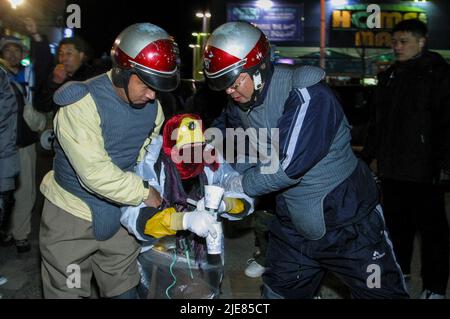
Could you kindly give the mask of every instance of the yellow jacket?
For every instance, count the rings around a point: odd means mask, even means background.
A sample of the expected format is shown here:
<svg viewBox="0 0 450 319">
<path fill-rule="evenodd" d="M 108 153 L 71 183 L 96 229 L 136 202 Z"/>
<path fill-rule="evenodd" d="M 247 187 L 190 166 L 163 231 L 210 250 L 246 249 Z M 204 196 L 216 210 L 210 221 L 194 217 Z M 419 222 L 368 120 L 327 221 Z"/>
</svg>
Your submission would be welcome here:
<svg viewBox="0 0 450 319">
<path fill-rule="evenodd" d="M 147 199 L 149 190 L 143 186 L 142 178 L 131 172 L 124 172 L 112 162 L 105 149 L 100 124 L 100 117 L 93 99 L 89 93 L 76 103 L 63 107 L 58 110 L 53 122 L 55 134 L 68 159 L 76 172 L 81 184 L 89 191 L 100 195 L 114 202 L 136 206 Z M 68 192 L 58 185 L 54 178 L 54 173 L 52 169 L 43 179 L 40 189 L 46 198 L 55 205 L 84 220 L 92 221 L 92 214 L 87 204 L 74 195 Z M 164 120 L 164 115 L 160 104 L 158 101 L 158 110 L 154 130 L 151 136 L 146 139 L 140 151 L 138 162 L 142 159 L 145 153 L 145 148 L 150 142 L 153 137 L 158 135 Z"/>
</svg>

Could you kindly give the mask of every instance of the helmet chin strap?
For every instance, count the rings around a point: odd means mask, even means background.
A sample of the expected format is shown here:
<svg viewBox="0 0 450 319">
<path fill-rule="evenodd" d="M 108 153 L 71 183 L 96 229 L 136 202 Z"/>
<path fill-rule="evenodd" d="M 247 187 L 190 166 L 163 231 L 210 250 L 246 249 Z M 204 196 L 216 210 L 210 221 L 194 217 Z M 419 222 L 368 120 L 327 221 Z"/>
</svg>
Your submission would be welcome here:
<svg viewBox="0 0 450 319">
<path fill-rule="evenodd" d="M 129 93 L 128 87 L 130 78 L 132 73 L 128 71 L 124 70 L 117 69 L 113 69 L 113 74 L 112 78 L 113 80 L 113 84 L 118 87 L 124 89 L 128 102 L 129 105 L 133 108 L 137 109 L 141 109 L 145 107 L 147 103 L 137 104 L 133 103 L 130 98 Z"/>
<path fill-rule="evenodd" d="M 257 91 L 261 90 L 263 85 L 261 73 L 260 73 L 258 69 L 253 75 L 252 77 L 254 85 L 254 90 Z"/>
<path fill-rule="evenodd" d="M 124 87 L 125 93 L 128 100 L 129 105 L 133 108 L 137 109 L 141 109 L 145 107 L 148 104 L 146 103 L 136 104 L 131 101 L 129 94 L 128 88 L 129 78 L 125 86 Z"/>
<path fill-rule="evenodd" d="M 253 81 L 254 87 L 254 91 L 249 101 L 244 103 L 238 103 L 239 108 L 240 108 L 245 111 L 246 111 L 250 110 L 257 100 L 257 99 L 261 92 L 263 87 L 263 83 L 261 74 L 259 70 L 258 70 L 252 75 L 251 76 Z"/>
<path fill-rule="evenodd" d="M 270 56 L 268 55 L 263 63 L 259 65 L 257 69 L 248 72 L 253 80 L 254 87 L 254 91 L 249 101 L 250 102 L 242 103 L 243 104 L 237 103 L 238 107 L 244 111 L 249 111 L 253 108 L 261 104 L 263 100 L 263 92 L 265 89 L 265 83 L 267 82 L 269 74 L 273 71 L 273 67 L 270 61 Z"/>
</svg>

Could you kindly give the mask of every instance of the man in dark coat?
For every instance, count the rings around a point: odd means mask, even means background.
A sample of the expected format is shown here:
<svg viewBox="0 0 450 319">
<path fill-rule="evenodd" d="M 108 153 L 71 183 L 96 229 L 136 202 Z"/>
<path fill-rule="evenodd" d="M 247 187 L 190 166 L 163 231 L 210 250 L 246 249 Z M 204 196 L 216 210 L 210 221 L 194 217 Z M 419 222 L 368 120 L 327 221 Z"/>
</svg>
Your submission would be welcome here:
<svg viewBox="0 0 450 319">
<path fill-rule="evenodd" d="M 392 45 L 396 60 L 394 64 L 379 75 L 373 102 L 373 115 L 369 125 L 368 136 L 362 155 L 368 162 L 377 159 L 378 173 L 381 179 L 387 225 L 393 239 L 394 249 L 403 272 L 408 282 L 411 271 L 410 267 L 415 233 L 419 231 L 421 237 L 422 261 L 423 298 L 444 298 L 449 274 L 449 233 L 445 207 L 443 184 L 450 171 L 450 67 L 440 55 L 426 49 L 427 29 L 425 24 L 418 20 L 405 20 L 396 25 L 393 30 Z"/>
</svg>

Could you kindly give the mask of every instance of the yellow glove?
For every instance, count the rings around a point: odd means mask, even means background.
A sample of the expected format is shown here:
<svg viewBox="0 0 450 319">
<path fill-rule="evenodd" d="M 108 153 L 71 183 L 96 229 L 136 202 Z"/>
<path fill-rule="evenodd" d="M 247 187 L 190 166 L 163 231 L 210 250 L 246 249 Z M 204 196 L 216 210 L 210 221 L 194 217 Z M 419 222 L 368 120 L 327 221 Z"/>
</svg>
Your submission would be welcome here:
<svg viewBox="0 0 450 319">
<path fill-rule="evenodd" d="M 176 234 L 177 230 L 183 230 L 183 219 L 184 213 L 177 213 L 173 207 L 169 207 L 157 213 L 151 218 L 147 221 L 145 226 L 144 233 L 151 236 L 155 238 L 159 238 L 167 236 Z"/>
<path fill-rule="evenodd" d="M 224 201 L 226 205 L 226 209 L 225 211 L 231 214 L 238 214 L 242 213 L 245 209 L 245 206 L 243 200 L 235 198 L 228 197 L 224 197 L 223 201 Z"/>
</svg>

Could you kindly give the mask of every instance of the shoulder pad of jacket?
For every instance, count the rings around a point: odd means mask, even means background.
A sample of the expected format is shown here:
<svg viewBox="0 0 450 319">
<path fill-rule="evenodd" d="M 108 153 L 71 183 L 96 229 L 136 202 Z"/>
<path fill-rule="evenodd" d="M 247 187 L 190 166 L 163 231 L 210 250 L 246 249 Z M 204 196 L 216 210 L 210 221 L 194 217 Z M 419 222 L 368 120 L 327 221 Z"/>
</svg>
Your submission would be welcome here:
<svg viewBox="0 0 450 319">
<path fill-rule="evenodd" d="M 78 82 L 72 81 L 74 82 L 69 82 L 60 87 L 53 95 L 53 101 L 57 104 L 61 106 L 65 106 L 76 102 L 80 100 L 89 93 L 88 85 L 82 82 Z"/>
<path fill-rule="evenodd" d="M 318 67 L 310 66 L 302 66 L 295 69 L 293 73 L 292 80 L 292 84 L 293 88 L 300 88 L 298 89 L 309 87 L 320 82 L 320 81 L 324 79 L 326 74 L 324 70 Z"/>
</svg>

